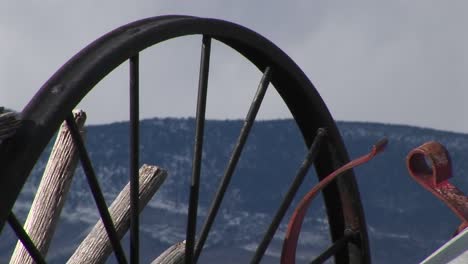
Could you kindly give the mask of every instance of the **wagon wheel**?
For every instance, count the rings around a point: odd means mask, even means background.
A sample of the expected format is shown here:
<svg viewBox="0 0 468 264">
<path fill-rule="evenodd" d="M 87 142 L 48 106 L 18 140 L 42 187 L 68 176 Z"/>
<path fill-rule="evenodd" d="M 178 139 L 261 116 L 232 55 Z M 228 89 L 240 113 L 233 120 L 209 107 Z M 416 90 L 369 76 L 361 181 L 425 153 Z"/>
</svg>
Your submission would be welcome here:
<svg viewBox="0 0 468 264">
<path fill-rule="evenodd" d="M 139 125 L 138 76 L 138 53 L 148 47 L 173 38 L 191 35 L 203 35 L 196 119 L 196 133 L 187 232 L 186 258 L 189 263 L 198 259 L 222 199 L 269 83 L 273 85 L 288 107 L 303 136 L 305 144 L 309 149 L 310 162 L 314 164 L 319 178 L 324 177 L 348 160 L 347 153 L 334 121 L 321 98 L 310 81 L 293 61 L 270 41 L 250 30 L 235 24 L 220 20 L 181 16 L 163 16 L 138 21 L 119 28 L 103 36 L 78 53 L 48 80 L 21 113 L 23 123 L 14 136 L 0 146 L 0 160 L 4 161 L 0 167 L 0 231 L 7 220 L 20 191 L 41 153 L 64 120 L 73 128 L 72 110 L 100 80 L 126 60 L 130 61 L 130 156 L 131 161 L 130 170 L 133 193 L 131 203 L 135 209 L 138 171 L 138 129 Z M 197 212 L 199 179 L 205 117 L 207 79 L 209 70 L 210 44 L 213 39 L 225 44 L 243 55 L 262 72 L 263 76 L 228 165 L 222 182 L 213 201 L 207 218 L 197 240 L 195 240 L 195 219 Z M 348 172 L 324 190 L 324 199 L 333 244 L 324 254 L 334 255 L 337 263 L 370 263 L 367 233 L 362 208 L 356 183 L 352 172 Z M 252 263 L 258 263 L 263 255 L 284 212 L 288 207 L 295 193 L 294 185 L 298 185 L 302 181 L 299 177 L 286 197 L 270 227 L 252 259 Z M 138 263 L 138 215 L 133 212 L 131 230 L 131 263 Z M 75 139 L 75 144 L 81 145 L 80 158 L 86 174 L 93 174 L 91 162 L 87 162 L 87 153 L 82 143 Z M 116 257 L 123 263 L 125 258 L 119 241 L 114 239 L 111 231 L 110 235 Z M 307 171 L 309 164 L 303 164 L 303 170 Z M 107 212 L 99 212 L 105 216 Z"/>
</svg>

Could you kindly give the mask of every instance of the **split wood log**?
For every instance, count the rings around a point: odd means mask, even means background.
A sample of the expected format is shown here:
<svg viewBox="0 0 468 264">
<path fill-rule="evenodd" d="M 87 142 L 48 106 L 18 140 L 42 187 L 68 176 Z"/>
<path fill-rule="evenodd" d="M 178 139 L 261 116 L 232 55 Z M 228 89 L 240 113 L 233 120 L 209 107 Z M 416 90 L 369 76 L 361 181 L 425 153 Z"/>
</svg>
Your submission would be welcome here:
<svg viewBox="0 0 468 264">
<path fill-rule="evenodd" d="M 185 240 L 183 241 L 175 244 L 170 247 L 161 254 L 161 255 L 151 262 L 151 264 L 183 264 L 184 262 L 185 250 L 186 244 Z"/>
<path fill-rule="evenodd" d="M 25 231 L 27 232 L 41 254 L 46 255 L 52 238 L 71 183 L 78 159 L 77 152 L 70 134 L 69 128 L 64 122 L 60 128 L 45 170 L 24 226 Z M 30 264 L 34 263 L 28 252 L 19 240 L 10 260 L 10 264 Z M 78 109 L 73 114 L 78 127 L 81 131 L 82 137 L 84 133 L 83 127 L 86 119 L 86 113 Z"/>
<path fill-rule="evenodd" d="M 85 239 L 81 243 L 77 249 L 68 261 L 67 264 L 76 264 L 85 263 L 89 264 L 98 263 L 104 263 L 112 251 L 112 247 L 105 229 L 101 220 L 99 220 Z M 164 181 L 167 175 L 166 171 L 155 166 L 145 165 L 140 168 L 139 175 L 139 211 L 140 213 Z M 114 223 L 119 239 L 121 239 L 129 228 L 130 224 L 130 186 L 127 184 L 111 205 L 109 211 Z"/>
</svg>

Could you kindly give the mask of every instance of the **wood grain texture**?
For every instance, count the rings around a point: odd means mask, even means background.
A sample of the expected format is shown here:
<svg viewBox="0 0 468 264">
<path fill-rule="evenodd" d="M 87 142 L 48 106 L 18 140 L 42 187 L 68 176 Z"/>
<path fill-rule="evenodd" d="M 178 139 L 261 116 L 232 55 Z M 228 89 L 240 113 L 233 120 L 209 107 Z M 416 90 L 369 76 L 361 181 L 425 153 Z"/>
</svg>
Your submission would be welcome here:
<svg viewBox="0 0 468 264">
<path fill-rule="evenodd" d="M 185 248 L 186 244 L 184 239 L 184 241 L 177 243 L 170 247 L 166 250 L 158 257 L 150 264 L 183 264 L 184 262 Z"/>
<path fill-rule="evenodd" d="M 99 220 L 68 261 L 67 263 L 71 264 L 88 263 L 86 264 L 100 263 L 104 263 L 108 257 L 112 252 L 112 248 L 103 224 L 101 220 Z M 139 175 L 139 211 L 140 213 L 162 184 L 167 176 L 167 172 L 155 166 L 145 165 L 140 168 Z M 114 222 L 118 236 L 121 239 L 130 227 L 130 186 L 127 184 L 111 205 L 109 209 L 110 214 Z"/>
<path fill-rule="evenodd" d="M 0 107 L 0 143 L 4 140 L 13 135 L 19 126 L 21 122 L 20 118 L 18 113 L 8 110 L 7 110 L 2 107 Z"/>
<path fill-rule="evenodd" d="M 77 153 L 67 125 L 63 123 L 60 128 L 45 170 L 24 226 L 24 228 L 43 256 L 46 255 L 58 221 L 65 200 L 75 171 L 78 159 Z M 10 264 L 30 264 L 34 263 L 30 255 L 19 240 L 10 260 Z M 83 137 L 84 133 L 83 127 L 86 119 L 85 112 L 78 110 L 73 113 L 75 121 Z"/>
</svg>

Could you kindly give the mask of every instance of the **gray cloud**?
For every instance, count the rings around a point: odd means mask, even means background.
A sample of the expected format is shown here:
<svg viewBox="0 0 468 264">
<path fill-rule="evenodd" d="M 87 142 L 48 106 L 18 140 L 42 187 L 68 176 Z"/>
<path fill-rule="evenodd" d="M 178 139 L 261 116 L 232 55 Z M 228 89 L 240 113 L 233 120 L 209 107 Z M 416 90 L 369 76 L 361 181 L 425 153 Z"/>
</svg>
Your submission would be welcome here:
<svg viewBox="0 0 468 264">
<path fill-rule="evenodd" d="M 459 131 L 468 132 L 468 122 L 464 122 L 467 94 L 464 87 L 467 82 L 468 38 L 465 32 L 467 3 L 463 1 L 324 1 L 137 1 L 91 1 L 65 2 L 48 0 L 0 4 L 0 105 L 21 109 L 38 89 L 58 68 L 83 47 L 103 34 L 123 24 L 146 17 L 167 14 L 185 14 L 219 18 L 239 23 L 260 33 L 274 42 L 297 62 L 317 87 L 335 118 L 342 120 L 374 121 L 409 124 Z M 194 114 L 199 54 L 199 38 L 193 37 L 184 40 L 174 40 L 144 52 L 142 58 L 142 116 L 186 116 Z M 212 71 L 210 77 L 208 116 L 215 118 L 238 118 L 244 116 L 260 77 L 259 73 L 241 57 L 216 42 L 213 47 Z M 126 64 L 87 96 L 80 107 L 90 112 L 90 121 L 96 123 L 127 119 Z M 288 117 L 288 112 L 272 90 L 260 112 L 263 118 Z M 104 102 L 109 104 L 105 107 L 97 107 Z M 106 98 L 111 94 L 112 100 Z"/>
</svg>

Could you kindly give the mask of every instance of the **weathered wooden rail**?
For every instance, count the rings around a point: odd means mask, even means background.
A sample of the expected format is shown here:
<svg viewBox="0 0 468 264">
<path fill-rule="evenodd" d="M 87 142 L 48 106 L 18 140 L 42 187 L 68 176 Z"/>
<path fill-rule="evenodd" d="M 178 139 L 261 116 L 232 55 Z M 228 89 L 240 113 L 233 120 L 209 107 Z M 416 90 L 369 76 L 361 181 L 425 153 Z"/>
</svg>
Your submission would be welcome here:
<svg viewBox="0 0 468 264">
<path fill-rule="evenodd" d="M 24 226 L 25 230 L 41 254 L 46 256 L 70 187 L 78 161 L 78 155 L 68 127 L 65 121 L 60 128 L 39 186 Z M 80 263 L 104 263 L 112 252 L 112 247 L 104 226 L 99 219 L 88 235 L 80 244 L 67 263 L 71 264 Z M 141 212 L 164 182 L 168 172 L 156 166 L 144 164 L 139 170 L 139 212 Z M 108 209 L 113 221 L 120 240 L 130 228 L 130 187 L 128 183 L 115 199 Z M 152 263 L 169 264 L 182 263 L 184 259 L 185 241 L 174 245 L 157 257 Z M 15 129 L 19 126 L 20 120 L 16 113 L 0 111 L 0 141 L 13 134 Z M 29 253 L 19 240 L 10 260 L 10 264 L 33 264 L 34 260 L 30 257 Z M 83 111 L 78 110 L 74 112 L 74 119 L 84 139 L 85 131 L 84 126 L 87 114 Z"/>
<path fill-rule="evenodd" d="M 13 135 L 16 130 L 16 128 L 18 128 L 20 124 L 20 119 L 17 113 L 13 112 L 14 111 L 7 110 L 3 107 L 0 107 L 0 143 L 7 138 Z"/>
<path fill-rule="evenodd" d="M 77 264 L 86 263 L 91 264 L 103 263 L 112 252 L 112 247 L 107 235 L 105 228 L 101 220 L 99 220 L 85 239 L 81 243 L 78 248 L 67 263 L 72 264 Z M 139 197 L 139 208 L 140 212 L 146 205 L 165 180 L 167 172 L 155 166 L 145 165 L 141 167 L 139 174 L 139 180 L 140 184 Z M 130 225 L 130 186 L 127 184 L 111 205 L 109 209 L 110 214 L 114 222 L 119 239 L 122 239 L 125 234 L 128 230 Z"/>
<path fill-rule="evenodd" d="M 74 174 L 78 159 L 74 144 L 67 127 L 64 122 L 60 128 L 45 170 L 24 226 L 25 231 L 27 232 L 41 254 L 46 255 L 68 192 Z M 32 264 L 35 263 L 24 246 L 18 241 L 10 261 L 11 264 Z M 81 131 L 82 136 L 84 136 L 84 131 L 83 129 L 86 118 L 86 114 L 82 111 L 74 111 L 74 118 Z"/>
</svg>

